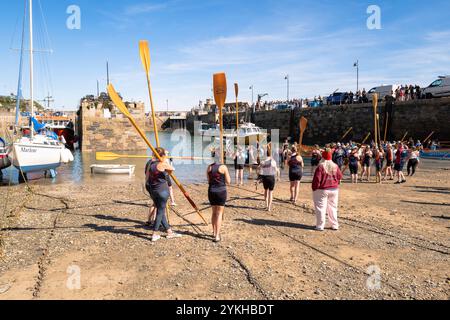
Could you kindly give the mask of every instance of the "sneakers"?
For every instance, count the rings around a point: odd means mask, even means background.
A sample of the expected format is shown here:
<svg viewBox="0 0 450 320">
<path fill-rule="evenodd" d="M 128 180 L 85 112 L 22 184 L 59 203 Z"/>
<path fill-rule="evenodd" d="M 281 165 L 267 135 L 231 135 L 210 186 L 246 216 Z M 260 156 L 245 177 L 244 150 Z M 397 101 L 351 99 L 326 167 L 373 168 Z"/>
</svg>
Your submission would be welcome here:
<svg viewBox="0 0 450 320">
<path fill-rule="evenodd" d="M 323 228 L 315 227 L 315 231 L 323 232 L 325 230 Z"/>
<path fill-rule="evenodd" d="M 152 242 L 156 242 L 160 240 L 161 238 L 161 236 L 157 235 L 153 235 L 151 240 Z"/>
<path fill-rule="evenodd" d="M 174 232 L 172 233 L 167 235 L 166 238 L 166 239 L 170 239 L 181 238 L 182 236 L 183 235 Z"/>
</svg>

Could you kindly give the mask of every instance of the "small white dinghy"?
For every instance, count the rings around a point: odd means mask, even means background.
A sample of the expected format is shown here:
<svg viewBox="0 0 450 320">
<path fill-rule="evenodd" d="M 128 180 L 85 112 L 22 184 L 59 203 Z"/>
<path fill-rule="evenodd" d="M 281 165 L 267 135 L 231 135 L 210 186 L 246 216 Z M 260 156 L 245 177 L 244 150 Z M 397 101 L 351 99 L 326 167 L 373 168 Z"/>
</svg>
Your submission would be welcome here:
<svg viewBox="0 0 450 320">
<path fill-rule="evenodd" d="M 91 174 L 129 174 L 130 176 L 134 174 L 136 166 L 134 165 L 92 165 L 90 166 L 91 170 Z"/>
</svg>

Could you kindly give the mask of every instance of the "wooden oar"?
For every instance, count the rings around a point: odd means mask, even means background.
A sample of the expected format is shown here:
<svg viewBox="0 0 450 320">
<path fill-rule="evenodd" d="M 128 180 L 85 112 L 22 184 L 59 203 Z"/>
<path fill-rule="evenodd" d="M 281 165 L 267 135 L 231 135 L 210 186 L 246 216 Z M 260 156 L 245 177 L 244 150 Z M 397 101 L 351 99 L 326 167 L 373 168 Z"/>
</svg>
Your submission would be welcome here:
<svg viewBox="0 0 450 320">
<path fill-rule="evenodd" d="M 235 90 L 236 102 L 236 130 L 237 140 L 237 144 L 239 144 L 239 105 L 238 100 L 239 88 L 238 83 L 235 83 L 234 86 Z"/>
<path fill-rule="evenodd" d="M 123 155 L 110 152 L 97 152 L 96 155 L 96 160 L 101 161 L 111 161 L 123 158 L 147 159 L 153 157 L 150 155 Z M 169 156 L 166 158 L 177 160 L 206 160 L 209 158 L 197 157 L 193 157 L 185 156 L 187 157 L 177 156 Z"/>
<path fill-rule="evenodd" d="M 146 74 L 148 88 L 152 115 L 153 126 L 157 147 L 160 147 L 159 135 L 156 121 L 156 117 L 151 87 L 150 78 L 150 68 L 151 64 L 149 47 L 148 43 L 149 42 L 145 40 L 141 40 L 139 43 L 140 56 L 142 61 L 143 66 L 145 70 Z"/>
<path fill-rule="evenodd" d="M 378 113 L 377 116 L 377 129 L 378 133 L 377 131 L 378 139 L 378 140 L 381 145 L 381 137 L 380 122 L 380 118 Z"/>
<path fill-rule="evenodd" d="M 219 115 L 220 137 L 220 145 L 221 159 L 221 163 L 224 164 L 224 156 L 223 133 L 223 108 L 226 100 L 227 90 L 227 86 L 226 77 L 225 73 L 217 73 L 213 75 L 213 80 L 214 98 L 217 106 L 219 110 Z"/>
<path fill-rule="evenodd" d="M 353 130 L 353 127 L 349 128 L 341 138 L 339 141 L 342 142 L 344 138 L 346 138 L 349 133 Z"/>
<path fill-rule="evenodd" d="M 387 137 L 387 133 L 389 118 L 389 113 L 386 113 L 386 122 L 384 136 L 384 141 L 386 141 Z"/>
<path fill-rule="evenodd" d="M 136 122 L 119 96 L 115 90 L 112 84 L 109 84 L 107 90 L 108 88 L 108 93 L 112 101 L 123 114 L 128 118 L 131 123 L 135 128 L 139 134 L 149 147 L 153 153 L 158 159 L 159 161 L 163 162 L 162 157 L 157 153 L 155 149 L 146 136 L 144 131 L 138 126 Z M 185 189 L 182 185 L 178 180 L 173 172 L 171 172 L 170 175 L 174 182 L 179 188 L 180 190 L 191 205 L 207 226 L 208 223 L 200 212 L 197 206 L 191 198 Z"/>
<path fill-rule="evenodd" d="M 367 140 L 370 136 L 372 134 L 369 132 L 362 142 L 361 144 L 363 145 Z"/>
<path fill-rule="evenodd" d="M 433 132 L 435 131 L 431 132 L 429 136 L 426 136 L 428 137 L 424 140 L 423 140 L 422 144 L 424 144 L 433 136 L 435 132 Z"/>
<path fill-rule="evenodd" d="M 375 145 L 378 145 L 377 136 L 378 136 L 377 121 L 377 117 L 378 99 L 378 94 L 374 93 L 376 94 L 373 94 L 372 99 L 374 114 L 374 133 Z"/>
<path fill-rule="evenodd" d="M 300 132 L 300 136 L 299 141 L 300 151 L 302 151 L 303 136 L 305 131 L 307 127 L 308 120 L 304 117 L 302 116 L 299 121 Z"/>
<path fill-rule="evenodd" d="M 402 139 L 401 138 L 401 142 L 404 142 L 408 134 L 408 130 L 404 135 Z"/>
</svg>

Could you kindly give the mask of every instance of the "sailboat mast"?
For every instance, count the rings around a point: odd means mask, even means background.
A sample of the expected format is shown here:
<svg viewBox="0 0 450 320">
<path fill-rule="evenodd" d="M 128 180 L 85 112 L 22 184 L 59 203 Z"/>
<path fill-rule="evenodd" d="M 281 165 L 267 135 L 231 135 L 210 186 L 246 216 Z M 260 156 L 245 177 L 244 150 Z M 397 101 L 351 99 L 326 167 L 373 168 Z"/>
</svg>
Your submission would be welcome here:
<svg viewBox="0 0 450 320">
<path fill-rule="evenodd" d="M 16 100 L 15 121 L 15 129 L 18 127 L 20 111 L 20 103 L 22 88 L 22 75 L 24 50 L 25 34 L 27 7 L 27 0 L 25 0 L 23 21 L 22 24 L 22 36 L 20 54 L 19 71 L 19 75 L 17 93 Z"/>
<path fill-rule="evenodd" d="M 33 4 L 32 0 L 29 0 L 29 16 L 30 38 L 30 93 L 31 113 L 31 117 L 34 117 L 34 99 L 33 74 L 34 67 L 33 50 Z M 33 138 L 34 134 L 34 126 L 32 120 L 31 122 L 31 138 Z"/>
</svg>

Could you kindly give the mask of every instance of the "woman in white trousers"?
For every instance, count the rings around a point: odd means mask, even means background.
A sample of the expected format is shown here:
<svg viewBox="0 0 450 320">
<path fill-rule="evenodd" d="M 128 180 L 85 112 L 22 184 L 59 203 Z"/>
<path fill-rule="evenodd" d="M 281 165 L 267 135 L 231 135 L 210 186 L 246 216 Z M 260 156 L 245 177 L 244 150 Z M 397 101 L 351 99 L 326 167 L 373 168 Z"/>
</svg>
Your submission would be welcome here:
<svg viewBox="0 0 450 320">
<path fill-rule="evenodd" d="M 340 182 L 342 179 L 342 174 L 339 168 L 332 160 L 332 153 L 329 148 L 322 153 L 323 162 L 320 163 L 315 172 L 312 184 L 314 205 L 316 216 L 316 231 L 324 231 L 326 223 L 326 215 L 331 225 L 332 230 L 339 230 L 338 215 L 338 209 L 339 187 Z"/>
</svg>

